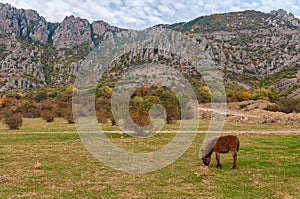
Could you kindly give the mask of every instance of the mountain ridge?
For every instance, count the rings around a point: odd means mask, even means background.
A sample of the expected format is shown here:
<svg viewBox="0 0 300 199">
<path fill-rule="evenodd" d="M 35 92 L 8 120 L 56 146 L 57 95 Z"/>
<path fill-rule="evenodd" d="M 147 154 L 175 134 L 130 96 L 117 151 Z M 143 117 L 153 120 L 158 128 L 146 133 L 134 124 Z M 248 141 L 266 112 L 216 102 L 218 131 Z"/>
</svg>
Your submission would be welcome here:
<svg viewBox="0 0 300 199">
<path fill-rule="evenodd" d="M 198 26 L 198 31 L 204 32 L 209 31 L 207 32 L 219 31 L 223 30 L 224 31 L 235 31 L 245 29 L 252 29 L 276 27 L 283 26 L 287 26 L 296 29 L 300 28 L 300 20 L 295 17 L 292 13 L 288 13 L 282 9 L 274 10 L 269 13 L 264 13 L 260 11 L 250 10 L 235 12 L 221 13 L 203 16 L 194 19 L 188 22 L 183 22 L 172 24 L 166 25 L 166 27 L 183 32 L 197 32 L 197 28 L 193 27 L 196 25 L 201 25 L 200 30 Z M 211 22 L 215 20 L 220 20 L 212 26 Z M 281 21 L 275 20 L 281 18 Z M 261 19 L 258 21 L 255 19 Z"/>
<path fill-rule="evenodd" d="M 300 96 L 299 84 L 300 80 L 300 20 L 290 13 L 281 9 L 265 13 L 253 10 L 202 16 L 188 22 L 159 25 L 180 32 L 194 38 L 202 45 L 206 45 L 206 49 L 224 74 L 226 82 L 242 85 L 248 89 L 252 89 L 258 86 L 265 86 L 272 87 L 281 92 L 286 92 L 293 97 Z M 86 55 L 96 46 L 100 44 L 106 34 L 114 33 L 126 30 L 108 24 L 102 21 L 90 22 L 79 17 L 68 16 L 60 23 L 48 22 L 34 10 L 18 9 L 8 4 L 0 4 L 0 91 L 25 91 L 29 89 L 48 87 L 58 87 L 74 80 L 74 75 Z"/>
</svg>

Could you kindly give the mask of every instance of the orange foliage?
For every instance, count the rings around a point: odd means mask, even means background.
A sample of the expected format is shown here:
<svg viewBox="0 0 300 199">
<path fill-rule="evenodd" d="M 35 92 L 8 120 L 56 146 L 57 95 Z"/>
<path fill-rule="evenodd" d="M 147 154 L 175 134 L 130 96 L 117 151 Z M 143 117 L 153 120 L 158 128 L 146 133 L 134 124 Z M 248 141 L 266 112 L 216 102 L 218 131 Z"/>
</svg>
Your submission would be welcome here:
<svg viewBox="0 0 300 199">
<path fill-rule="evenodd" d="M 250 100 L 251 96 L 251 94 L 247 91 L 240 91 L 239 93 L 238 91 L 237 97 L 239 101 L 243 101 Z"/>
</svg>

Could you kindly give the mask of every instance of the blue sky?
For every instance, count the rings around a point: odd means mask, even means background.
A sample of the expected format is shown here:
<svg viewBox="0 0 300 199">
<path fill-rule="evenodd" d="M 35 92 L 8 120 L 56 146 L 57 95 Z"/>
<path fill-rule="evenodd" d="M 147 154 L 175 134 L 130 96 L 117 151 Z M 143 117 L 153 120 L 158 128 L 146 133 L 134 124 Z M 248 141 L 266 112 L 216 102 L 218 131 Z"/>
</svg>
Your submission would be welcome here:
<svg viewBox="0 0 300 199">
<path fill-rule="evenodd" d="M 203 15 L 207 15 L 215 13 L 221 13 L 226 12 L 247 10 L 251 9 L 265 12 L 269 12 L 281 8 L 293 13 L 296 17 L 300 18 L 300 0 L 215 0 L 166 0 L 162 1 L 156 0 L 86 0 L 47 0 L 43 1 L 39 0 L 0 0 L 2 3 L 9 3 L 18 8 L 32 9 L 36 10 L 49 21 L 54 22 L 61 22 L 66 16 L 73 15 L 88 19 L 89 21 L 102 20 L 119 27 L 137 29 L 143 29 L 157 24 L 166 23 L 173 23 L 177 22 L 188 21 Z"/>
</svg>

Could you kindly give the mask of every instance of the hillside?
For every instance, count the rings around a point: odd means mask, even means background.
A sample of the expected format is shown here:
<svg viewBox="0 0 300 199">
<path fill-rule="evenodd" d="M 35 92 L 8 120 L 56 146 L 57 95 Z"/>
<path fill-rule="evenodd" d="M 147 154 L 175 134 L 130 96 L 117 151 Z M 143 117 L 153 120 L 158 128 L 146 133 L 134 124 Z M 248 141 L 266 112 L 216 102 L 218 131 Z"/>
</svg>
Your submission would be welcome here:
<svg viewBox="0 0 300 199">
<path fill-rule="evenodd" d="M 243 123 L 246 124 L 261 124 L 274 125 L 278 124 L 283 125 L 299 125 L 300 117 L 300 113 L 288 113 L 288 114 L 281 112 L 274 112 L 266 110 L 267 107 L 275 104 L 264 100 L 251 100 L 249 101 L 237 102 L 233 102 L 227 103 L 226 112 L 226 116 L 225 120 L 232 123 L 239 124 Z M 212 114 L 211 103 L 202 104 L 198 107 L 201 111 L 201 119 L 210 119 Z"/>
<path fill-rule="evenodd" d="M 278 10 L 267 14 L 255 11 L 249 11 L 220 14 L 200 17 L 190 22 L 168 25 L 166 27 L 182 32 L 201 41 L 204 40 L 207 44 L 207 48 L 225 74 L 227 80 L 238 84 L 248 88 L 254 88 L 258 86 L 272 87 L 276 88 L 279 92 L 285 92 L 293 97 L 300 96 L 300 90 L 299 86 L 300 78 L 300 20 L 294 17 L 294 15 L 283 10 Z"/>
<path fill-rule="evenodd" d="M 249 11 L 203 16 L 189 22 L 173 24 L 164 26 L 171 29 L 182 32 L 194 38 L 201 44 L 206 46 L 206 50 L 210 53 L 216 63 L 223 72 L 226 82 L 240 85 L 248 89 L 253 89 L 257 87 L 273 87 L 281 93 L 294 97 L 300 97 L 300 21 L 293 14 L 289 14 L 283 10 L 266 13 L 254 11 Z M 0 91 L 24 91 L 31 88 L 58 87 L 74 80 L 74 75 L 86 55 L 96 46 L 100 44 L 105 34 L 126 31 L 102 21 L 96 21 L 91 23 L 87 20 L 72 16 L 68 16 L 60 23 L 54 23 L 48 22 L 34 10 L 17 9 L 8 4 L 0 4 Z M 136 56 L 134 52 L 129 52 L 128 57 Z M 194 73 L 187 69 L 183 69 L 189 74 Z M 147 59 L 145 56 L 140 59 Z"/>
<path fill-rule="evenodd" d="M 5 91 L 9 90 L 22 91 L 33 88 L 54 87 L 58 87 L 67 82 L 71 82 L 74 74 L 80 65 L 85 56 L 97 45 L 102 41 L 103 35 L 107 32 L 116 32 L 122 30 L 107 23 L 102 21 L 95 21 L 89 24 L 88 20 L 77 17 L 71 16 L 66 17 L 61 23 L 54 23 L 48 22 L 34 10 L 30 10 L 18 9 L 8 4 L 4 4 L 0 3 L 0 91 Z"/>
</svg>

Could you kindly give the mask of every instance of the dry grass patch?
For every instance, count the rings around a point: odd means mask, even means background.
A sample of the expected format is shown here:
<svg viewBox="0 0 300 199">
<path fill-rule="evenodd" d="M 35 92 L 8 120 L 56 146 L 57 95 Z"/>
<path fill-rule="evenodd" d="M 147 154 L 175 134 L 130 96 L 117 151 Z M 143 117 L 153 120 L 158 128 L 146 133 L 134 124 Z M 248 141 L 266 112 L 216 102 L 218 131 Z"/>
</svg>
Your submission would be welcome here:
<svg viewBox="0 0 300 199">
<path fill-rule="evenodd" d="M 224 154 L 221 158 L 223 169 L 215 169 L 216 161 L 213 157 L 207 175 L 199 176 L 195 175 L 201 168 L 202 162 L 198 156 L 204 134 L 198 134 L 194 142 L 184 155 L 172 164 L 158 171 L 144 174 L 129 174 L 113 170 L 92 157 L 84 147 L 77 134 L 46 133 L 42 134 L 13 134 L 2 134 L 0 138 L 0 198 L 15 198 L 20 197 L 33 198 L 167 198 L 254 198 L 258 196 L 264 198 L 300 198 L 299 192 L 300 176 L 299 172 L 300 164 L 300 135 L 276 135 L 244 134 L 238 135 L 242 145 L 238 153 L 237 170 L 231 170 L 232 158 L 231 154 Z M 174 134 L 167 133 L 154 136 L 145 140 L 117 135 L 112 135 L 110 139 L 119 146 L 134 151 L 151 151 L 163 146 L 173 138 Z M 33 165 L 38 162 L 42 164 L 40 169 L 34 169 Z"/>
</svg>

